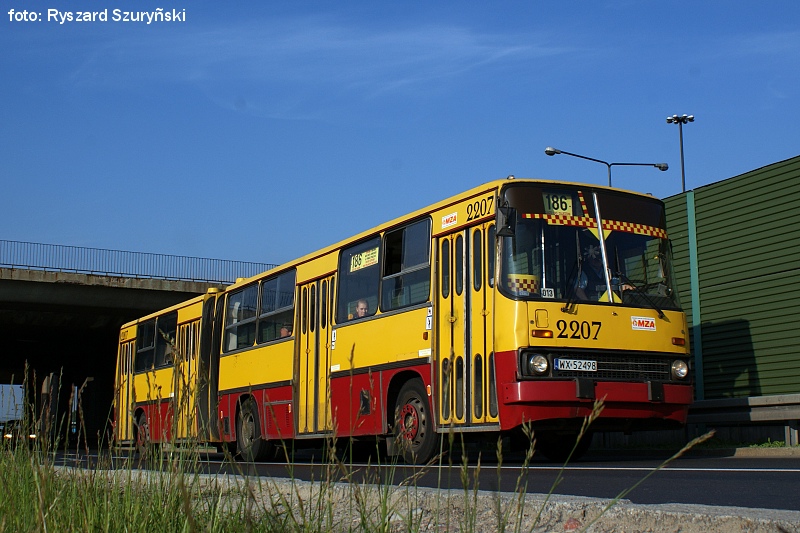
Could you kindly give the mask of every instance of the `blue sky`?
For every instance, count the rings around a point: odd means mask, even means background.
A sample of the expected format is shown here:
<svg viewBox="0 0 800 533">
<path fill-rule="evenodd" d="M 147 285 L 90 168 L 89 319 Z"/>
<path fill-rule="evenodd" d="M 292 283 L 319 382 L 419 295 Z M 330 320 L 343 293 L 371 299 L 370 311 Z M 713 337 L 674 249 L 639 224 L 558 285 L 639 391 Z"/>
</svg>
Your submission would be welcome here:
<svg viewBox="0 0 800 533">
<path fill-rule="evenodd" d="M 766 2 L 583 1 L 361 2 L 150 0 L 5 0 L 0 15 L 0 182 L 3 188 L 0 239 L 277 263 L 299 256 L 489 180 L 511 175 L 606 184 L 606 166 L 563 155 L 546 157 L 546 145 L 610 162 L 668 162 L 668 172 L 645 167 L 613 167 L 613 185 L 665 197 L 681 191 L 679 128 L 664 121 L 669 114 L 694 114 L 697 121 L 684 127 L 687 190 L 799 155 L 798 130 L 800 119 L 800 3 L 793 0 Z M 108 22 L 11 21 L 8 9 L 46 14 L 49 8 L 65 11 L 109 10 Z M 158 8 L 186 10 L 186 21 L 150 24 L 111 21 L 113 10 L 146 10 Z"/>
</svg>

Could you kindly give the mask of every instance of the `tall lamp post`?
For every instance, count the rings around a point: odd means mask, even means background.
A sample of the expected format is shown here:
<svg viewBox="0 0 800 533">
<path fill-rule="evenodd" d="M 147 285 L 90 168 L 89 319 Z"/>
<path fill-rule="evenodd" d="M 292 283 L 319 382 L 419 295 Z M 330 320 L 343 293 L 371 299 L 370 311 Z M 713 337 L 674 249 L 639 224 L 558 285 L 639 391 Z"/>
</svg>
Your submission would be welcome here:
<svg viewBox="0 0 800 533">
<path fill-rule="evenodd" d="M 683 114 L 682 116 L 674 115 L 666 118 L 667 123 L 671 124 L 673 123 L 678 124 L 679 128 L 680 148 L 682 179 L 682 192 L 685 192 L 685 180 L 684 157 L 682 127 L 685 124 L 694 121 L 694 116 Z"/>
<path fill-rule="evenodd" d="M 611 166 L 651 166 L 657 168 L 662 171 L 668 170 L 668 163 L 621 163 L 617 162 L 611 163 L 601 160 L 561 150 L 551 147 L 547 147 L 544 152 L 549 156 L 553 156 L 559 154 L 563 154 L 600 163 L 605 164 L 608 170 L 608 185 L 610 188 L 612 184 L 611 175 Z"/>
</svg>

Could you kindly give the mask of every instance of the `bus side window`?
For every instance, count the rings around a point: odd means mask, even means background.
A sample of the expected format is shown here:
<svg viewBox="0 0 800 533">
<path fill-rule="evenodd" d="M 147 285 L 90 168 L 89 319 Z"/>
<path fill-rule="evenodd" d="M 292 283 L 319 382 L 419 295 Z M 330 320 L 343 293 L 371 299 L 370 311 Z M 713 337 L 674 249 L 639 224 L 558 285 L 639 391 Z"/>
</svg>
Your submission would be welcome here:
<svg viewBox="0 0 800 533">
<path fill-rule="evenodd" d="M 496 238 L 495 226 L 491 225 L 488 230 L 487 243 L 487 261 L 488 277 L 487 281 L 490 287 L 494 288 L 494 277 L 497 245 Z"/>
<path fill-rule="evenodd" d="M 157 318 L 157 330 L 155 336 L 155 368 L 167 366 L 173 363 L 173 349 L 176 337 L 178 315 L 176 311 Z"/>
<path fill-rule="evenodd" d="M 366 301 L 367 307 L 367 316 L 375 315 L 377 308 L 380 280 L 381 238 L 377 236 L 342 250 L 339 260 L 336 323 L 343 323 L 356 318 L 356 309 L 360 300 Z"/>
<path fill-rule="evenodd" d="M 430 288 L 430 249 L 431 243 L 429 219 L 425 219 L 403 228 L 386 233 L 384 240 L 384 270 L 381 285 L 381 310 L 386 311 L 426 302 L 429 298 Z"/>
<path fill-rule="evenodd" d="M 154 355 L 155 331 L 155 319 L 138 324 L 137 343 L 137 349 L 135 359 L 135 371 L 139 372 L 144 371 L 151 370 L 155 359 Z"/>
<path fill-rule="evenodd" d="M 238 349 L 254 346 L 257 305 L 257 284 L 252 284 L 228 296 L 225 320 L 225 336 L 224 351 L 227 352 Z"/>
<path fill-rule="evenodd" d="M 258 343 L 263 343 L 293 336 L 294 301 L 296 272 L 293 270 L 264 281 L 261 286 L 260 311 L 258 323 Z"/>
</svg>

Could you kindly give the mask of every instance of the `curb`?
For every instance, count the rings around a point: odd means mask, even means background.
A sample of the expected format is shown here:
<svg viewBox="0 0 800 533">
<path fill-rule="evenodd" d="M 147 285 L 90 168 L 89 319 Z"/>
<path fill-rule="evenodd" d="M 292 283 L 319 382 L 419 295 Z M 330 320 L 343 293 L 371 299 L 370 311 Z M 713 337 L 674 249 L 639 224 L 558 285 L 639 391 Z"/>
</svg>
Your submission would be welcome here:
<svg viewBox="0 0 800 533">
<path fill-rule="evenodd" d="M 800 447 L 777 447 L 773 448 L 747 447 L 745 448 L 708 448 L 692 449 L 686 452 L 682 457 L 726 457 L 749 458 L 800 458 Z M 677 452 L 679 448 L 674 450 L 658 449 L 629 449 L 618 448 L 614 449 L 589 449 L 583 459 L 590 460 L 594 458 L 623 457 L 654 457 L 666 459 Z"/>
<path fill-rule="evenodd" d="M 721 456 L 744 457 L 782 458 L 800 458 L 800 447 L 791 447 L 769 448 L 751 447 L 753 448 L 740 448 L 717 450 L 712 449 L 704 450 L 690 450 L 689 454 L 706 455 L 713 455 L 714 452 L 725 452 Z"/>
</svg>

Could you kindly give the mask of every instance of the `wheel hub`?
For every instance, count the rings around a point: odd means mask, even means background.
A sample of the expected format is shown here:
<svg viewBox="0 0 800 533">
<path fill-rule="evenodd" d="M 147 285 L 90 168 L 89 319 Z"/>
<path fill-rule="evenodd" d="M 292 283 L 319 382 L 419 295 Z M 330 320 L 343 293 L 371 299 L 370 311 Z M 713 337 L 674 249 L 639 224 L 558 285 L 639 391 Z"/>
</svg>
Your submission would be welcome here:
<svg viewBox="0 0 800 533">
<path fill-rule="evenodd" d="M 419 416 L 417 411 L 412 405 L 408 404 L 403 407 L 400 413 L 403 427 L 402 426 L 403 437 L 409 440 L 414 440 L 418 434 L 419 428 Z"/>
</svg>

